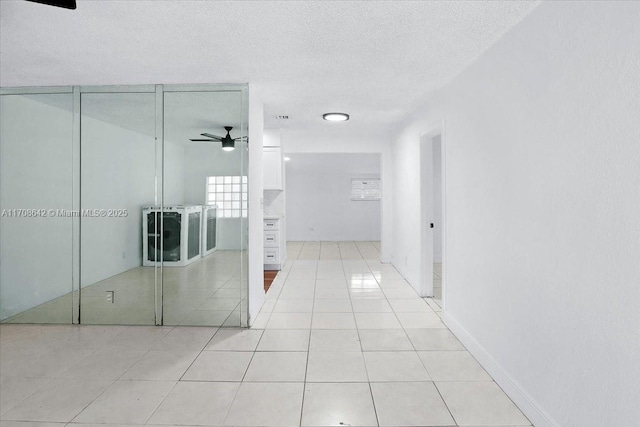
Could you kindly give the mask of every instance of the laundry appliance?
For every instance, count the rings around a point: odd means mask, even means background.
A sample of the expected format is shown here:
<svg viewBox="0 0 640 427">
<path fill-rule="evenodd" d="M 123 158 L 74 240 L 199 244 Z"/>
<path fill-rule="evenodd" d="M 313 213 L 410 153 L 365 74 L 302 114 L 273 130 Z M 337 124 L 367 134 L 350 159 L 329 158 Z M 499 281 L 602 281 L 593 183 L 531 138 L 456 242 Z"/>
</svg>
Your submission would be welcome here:
<svg viewBox="0 0 640 427">
<path fill-rule="evenodd" d="M 177 206 L 154 207 L 156 206 L 143 207 L 142 212 L 143 246 L 143 266 L 155 266 L 162 262 L 162 266 L 179 267 L 185 266 L 201 258 L 202 219 L 203 209 L 201 205 L 189 206 L 175 205 Z"/>
<path fill-rule="evenodd" d="M 202 244 L 201 253 L 202 257 L 209 255 L 217 250 L 217 237 L 218 233 L 217 224 L 217 205 L 204 205 L 202 208 L 202 233 L 201 246 Z"/>
</svg>

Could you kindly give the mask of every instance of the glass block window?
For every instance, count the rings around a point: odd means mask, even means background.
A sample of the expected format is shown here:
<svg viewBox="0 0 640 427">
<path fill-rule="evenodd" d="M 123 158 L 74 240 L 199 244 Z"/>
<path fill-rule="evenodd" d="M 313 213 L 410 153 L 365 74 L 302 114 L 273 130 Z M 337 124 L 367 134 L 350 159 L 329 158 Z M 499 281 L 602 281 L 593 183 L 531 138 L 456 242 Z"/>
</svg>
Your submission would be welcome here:
<svg viewBox="0 0 640 427">
<path fill-rule="evenodd" d="M 248 193 L 247 176 L 211 176 L 206 178 L 206 184 L 207 190 L 206 199 L 206 203 L 210 205 L 216 204 L 218 208 L 217 216 L 223 218 L 247 218 L 247 195 Z"/>
<path fill-rule="evenodd" d="M 351 179 L 351 201 L 364 201 L 381 200 L 381 184 L 379 178 L 373 178 L 369 179 Z"/>
</svg>

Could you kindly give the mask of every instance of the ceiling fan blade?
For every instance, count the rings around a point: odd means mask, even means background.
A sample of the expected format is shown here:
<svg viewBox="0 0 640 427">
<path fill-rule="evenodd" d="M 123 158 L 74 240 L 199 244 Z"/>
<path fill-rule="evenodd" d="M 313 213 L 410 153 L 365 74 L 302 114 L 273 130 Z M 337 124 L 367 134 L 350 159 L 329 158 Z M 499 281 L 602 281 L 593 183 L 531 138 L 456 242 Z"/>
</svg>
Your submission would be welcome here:
<svg viewBox="0 0 640 427">
<path fill-rule="evenodd" d="M 218 141 L 211 139 L 190 139 L 190 141 L 195 142 L 218 142 Z"/>
<path fill-rule="evenodd" d="M 26 0 L 28 1 L 54 6 L 70 9 L 76 9 L 76 0 Z"/>
<path fill-rule="evenodd" d="M 215 135 L 207 133 L 201 133 L 202 136 L 207 136 L 205 137 L 213 138 L 220 141 L 224 138 L 216 135 Z"/>
</svg>

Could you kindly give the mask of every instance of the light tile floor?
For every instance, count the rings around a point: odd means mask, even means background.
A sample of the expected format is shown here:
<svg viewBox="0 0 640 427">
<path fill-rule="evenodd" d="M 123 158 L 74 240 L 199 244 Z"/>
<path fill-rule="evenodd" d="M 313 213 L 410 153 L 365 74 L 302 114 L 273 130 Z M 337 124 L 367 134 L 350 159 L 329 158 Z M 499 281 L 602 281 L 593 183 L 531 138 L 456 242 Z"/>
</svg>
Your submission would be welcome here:
<svg viewBox="0 0 640 427">
<path fill-rule="evenodd" d="M 297 258 L 289 261 L 268 292 L 266 302 L 252 329 L 220 329 L 213 327 L 75 326 L 0 324 L 0 427 L 67 426 L 85 427 L 150 425 L 157 426 L 336 426 L 340 425 L 375 426 L 528 426 L 532 425 L 440 320 L 438 312 L 416 294 L 392 266 L 378 262 L 376 243 L 338 243 L 330 245 L 324 243 L 300 244 Z M 321 259 L 324 246 L 336 249 L 345 259 Z"/>
</svg>

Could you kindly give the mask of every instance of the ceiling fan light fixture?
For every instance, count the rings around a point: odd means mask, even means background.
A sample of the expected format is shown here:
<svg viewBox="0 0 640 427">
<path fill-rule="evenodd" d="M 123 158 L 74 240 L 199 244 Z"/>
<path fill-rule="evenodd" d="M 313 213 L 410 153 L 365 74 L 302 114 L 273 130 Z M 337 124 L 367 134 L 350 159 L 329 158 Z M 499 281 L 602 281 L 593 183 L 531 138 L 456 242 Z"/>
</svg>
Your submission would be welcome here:
<svg viewBox="0 0 640 427">
<path fill-rule="evenodd" d="M 327 113 L 323 114 L 323 119 L 327 121 L 345 121 L 349 120 L 349 115 L 345 113 L 333 112 L 331 113 Z"/>
<path fill-rule="evenodd" d="M 211 143 L 220 142 L 222 150 L 227 151 L 233 151 L 235 148 L 235 141 L 238 140 L 243 141 L 248 143 L 248 139 L 247 136 L 243 136 L 235 138 L 230 137 L 230 131 L 234 128 L 230 126 L 225 126 L 224 128 L 227 133 L 224 137 L 208 133 L 202 133 L 200 134 L 208 139 L 190 139 L 191 142 L 207 142 Z"/>
</svg>

